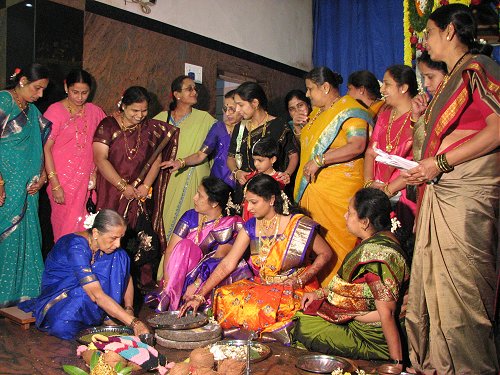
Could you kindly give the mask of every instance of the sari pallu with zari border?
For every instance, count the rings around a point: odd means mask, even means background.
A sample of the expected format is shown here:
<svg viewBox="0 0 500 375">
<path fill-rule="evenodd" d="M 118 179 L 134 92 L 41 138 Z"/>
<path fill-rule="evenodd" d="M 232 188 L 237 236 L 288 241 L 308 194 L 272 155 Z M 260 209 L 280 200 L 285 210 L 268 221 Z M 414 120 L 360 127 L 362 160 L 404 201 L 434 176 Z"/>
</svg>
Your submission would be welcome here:
<svg viewBox="0 0 500 375">
<path fill-rule="evenodd" d="M 41 233 L 38 215 L 38 193 L 29 196 L 27 188 L 38 179 L 43 169 L 43 145 L 50 132 L 50 122 L 44 119 L 38 109 L 31 102 L 22 112 L 8 91 L 0 91 L 0 171 L 2 178 L 5 182 L 4 186 L 6 197 L 4 204 L 0 208 L 0 306 L 6 306 L 17 303 L 21 300 L 38 295 L 43 265 L 41 250 Z"/>
<path fill-rule="evenodd" d="M 216 290 L 214 296 L 214 315 L 224 329 L 241 328 L 257 331 L 285 343 L 289 343 L 287 331 L 291 323 L 291 319 L 300 306 L 301 298 L 304 292 L 311 291 L 319 286 L 315 277 L 302 288 L 294 290 L 289 286 L 283 284 L 284 280 L 304 272 L 306 252 L 316 232 L 316 223 L 304 215 L 298 214 L 292 217 L 284 232 L 272 247 L 268 255 L 264 260 L 260 256 L 259 239 L 255 234 L 256 219 L 252 218 L 244 224 L 244 228 L 247 232 L 251 241 L 251 264 L 255 275 L 253 280 L 241 280 L 233 284 L 222 287 Z"/>
<path fill-rule="evenodd" d="M 494 331 L 495 309 L 495 298 L 497 286 L 499 198 L 498 148 L 485 155 L 455 166 L 453 171 L 441 175 L 435 184 L 425 185 L 419 189 L 419 215 L 416 227 L 416 241 L 413 259 L 406 323 L 411 361 L 416 370 L 442 374 L 465 373 L 497 373 L 499 369 Z M 485 56 L 470 56 L 463 64 L 447 81 L 435 103 L 428 106 L 426 135 L 422 148 L 423 159 L 441 153 L 440 148 L 444 138 L 458 127 L 458 123 L 463 120 L 476 94 L 496 114 L 500 113 L 498 65 Z M 442 152 L 449 151 L 473 137 L 476 133 L 453 144 Z"/>
</svg>

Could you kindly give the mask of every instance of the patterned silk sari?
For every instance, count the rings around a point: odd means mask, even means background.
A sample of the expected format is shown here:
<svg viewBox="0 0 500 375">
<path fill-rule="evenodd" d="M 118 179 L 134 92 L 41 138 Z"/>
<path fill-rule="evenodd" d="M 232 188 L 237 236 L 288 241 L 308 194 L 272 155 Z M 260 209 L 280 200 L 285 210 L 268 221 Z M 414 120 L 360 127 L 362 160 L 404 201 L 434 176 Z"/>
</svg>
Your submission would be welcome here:
<svg viewBox="0 0 500 375">
<path fill-rule="evenodd" d="M 5 203 L 0 207 L 0 307 L 12 305 L 24 299 L 38 295 L 43 267 L 41 248 L 42 239 L 40 225 L 38 217 L 38 193 L 29 196 L 27 189 L 31 183 L 38 179 L 43 168 L 43 145 L 50 132 L 50 122 L 44 119 L 34 104 L 29 104 L 22 112 L 8 91 L 0 91 L 0 172 L 5 183 L 4 187 L 6 195 Z"/>
<path fill-rule="evenodd" d="M 303 174 L 304 165 L 316 155 L 320 155 L 331 149 L 335 149 L 346 145 L 350 137 L 368 137 L 368 123 L 371 123 L 371 115 L 354 99 L 346 94 L 331 107 L 317 116 L 319 108 L 315 108 L 310 116 L 314 120 L 305 125 L 301 133 L 301 147 L 300 164 L 297 174 L 295 186 L 295 201 L 299 203 L 321 227 L 322 234 L 334 252 L 332 260 L 320 273 L 318 277 L 322 285 L 326 286 L 336 272 L 345 256 L 354 246 L 357 238 L 347 231 L 344 216 L 348 208 L 349 200 L 363 185 L 363 159 L 362 155 L 350 161 L 330 165 L 320 170 L 314 182 L 309 183 Z"/>
<path fill-rule="evenodd" d="M 293 290 L 291 286 L 282 284 L 285 280 L 301 273 L 306 265 L 306 252 L 315 234 L 316 223 L 306 216 L 299 214 L 292 216 L 283 234 L 279 234 L 277 239 L 266 258 L 261 252 L 259 237 L 255 234 L 256 225 L 256 219 L 252 218 L 244 224 L 244 228 L 251 240 L 251 264 L 255 275 L 253 280 L 242 280 L 230 285 L 216 289 L 214 297 L 214 315 L 224 329 L 242 327 L 246 329 L 262 332 L 272 333 L 276 339 L 286 342 L 287 336 L 284 331 L 290 325 L 293 315 L 300 307 L 301 298 L 304 292 L 314 290 L 318 285 L 315 277 L 302 289 Z"/>
<path fill-rule="evenodd" d="M 175 246 L 168 261 L 161 273 L 168 275 L 168 281 L 161 280 L 160 286 L 159 303 L 157 311 L 167 310 L 164 301 L 168 300 L 170 310 L 177 310 L 182 296 L 186 289 L 190 285 L 199 277 L 201 282 L 200 287 L 208 278 L 222 258 L 215 258 L 215 254 L 219 246 L 225 244 L 231 244 L 242 226 L 242 219 L 238 216 L 227 216 L 220 219 L 204 223 L 203 227 L 199 230 L 199 215 L 194 209 L 186 212 L 181 218 L 173 233 L 182 238 Z M 244 261 L 235 271 L 219 285 L 224 285 L 252 275 Z"/>
<path fill-rule="evenodd" d="M 493 334 L 498 313 L 495 302 L 498 297 L 498 251 L 499 191 L 498 148 L 489 153 L 455 166 L 453 171 L 441 175 L 435 184 L 422 185 L 419 190 L 420 209 L 416 227 L 416 241 L 413 259 L 406 323 L 412 365 L 419 371 L 435 372 L 441 374 L 464 373 L 498 373 L 499 368 L 497 340 Z M 500 67 L 492 60 L 483 55 L 466 57 L 462 64 L 449 78 L 445 78 L 424 114 L 424 124 L 419 123 L 419 135 L 423 136 L 423 140 L 419 140 L 416 154 L 424 159 L 446 152 L 469 140 L 486 126 L 485 115 L 476 108 L 488 108 L 487 113 L 500 116 Z M 477 130 L 443 150 L 442 145 L 444 138 L 455 130 L 461 128 Z"/>
<path fill-rule="evenodd" d="M 352 358 L 375 359 L 389 359 L 389 354 L 386 340 L 379 322 L 367 324 L 358 322 L 355 318 L 376 310 L 375 301 L 396 301 L 401 305 L 409 278 L 410 272 L 406 259 L 398 243 L 391 237 L 379 232 L 370 238 L 365 240 L 347 255 L 338 273 L 329 283 L 327 300 L 317 302 L 316 306 L 306 313 L 299 312 L 296 316 L 297 322 L 292 336 L 310 350 Z"/>
</svg>

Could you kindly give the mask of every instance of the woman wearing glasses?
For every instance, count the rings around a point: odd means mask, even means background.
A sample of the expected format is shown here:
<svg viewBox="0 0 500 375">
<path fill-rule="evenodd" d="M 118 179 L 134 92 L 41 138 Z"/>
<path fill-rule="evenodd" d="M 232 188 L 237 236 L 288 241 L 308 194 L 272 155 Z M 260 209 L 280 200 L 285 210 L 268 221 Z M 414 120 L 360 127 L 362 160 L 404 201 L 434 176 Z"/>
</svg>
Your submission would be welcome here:
<svg viewBox="0 0 500 375">
<path fill-rule="evenodd" d="M 231 136 L 234 128 L 241 120 L 241 115 L 236 111 L 234 99 L 235 90 L 232 90 L 224 95 L 223 110 L 225 117 L 225 121 L 219 121 L 212 126 L 200 150 L 184 158 L 184 165 L 187 167 L 200 164 L 206 160 L 209 155 L 213 155 L 213 164 L 211 170 L 211 176 L 216 177 L 220 179 L 233 188 L 235 187 L 235 181 L 226 163 Z M 177 159 L 161 163 L 161 168 L 171 168 L 171 172 L 174 172 L 181 168 L 182 164 L 181 160 Z"/>
<path fill-rule="evenodd" d="M 203 143 L 214 123 L 215 119 L 207 112 L 193 108 L 197 103 L 198 93 L 194 80 L 184 74 L 174 79 L 171 85 L 172 102 L 168 111 L 161 112 L 154 118 L 166 122 L 180 129 L 176 164 L 180 167 L 175 172 L 171 173 L 167 188 L 163 193 L 166 198 L 163 208 L 163 225 L 165 234 L 164 238 L 168 241 L 176 225 L 183 213 L 193 208 L 193 198 L 202 179 L 210 174 L 210 167 L 207 159 L 196 165 L 186 166 L 185 158 L 201 149 Z M 161 263 L 159 269 L 158 280 L 162 277 L 163 264 Z"/>
</svg>

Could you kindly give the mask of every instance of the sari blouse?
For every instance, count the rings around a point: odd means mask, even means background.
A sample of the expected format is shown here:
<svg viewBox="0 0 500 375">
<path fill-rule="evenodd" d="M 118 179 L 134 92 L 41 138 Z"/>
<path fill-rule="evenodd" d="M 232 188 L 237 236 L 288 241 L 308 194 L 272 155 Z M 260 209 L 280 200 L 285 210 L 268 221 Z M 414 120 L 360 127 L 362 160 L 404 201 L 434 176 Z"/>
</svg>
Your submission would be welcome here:
<svg viewBox="0 0 500 375">
<path fill-rule="evenodd" d="M 351 320 L 356 316 L 365 314 L 376 309 L 375 300 L 386 301 L 399 301 L 406 291 L 405 286 L 409 276 L 409 268 L 405 257 L 399 244 L 390 237 L 382 233 L 377 233 L 357 246 L 354 250 L 347 255 L 337 274 L 331 281 L 328 287 L 327 303 L 322 305 L 318 314 L 327 320 L 337 323 L 342 323 Z"/>
<path fill-rule="evenodd" d="M 199 232 L 198 230 L 199 220 L 199 213 L 192 209 L 184 213 L 174 229 L 174 233 L 183 239 L 186 238 L 196 241 L 204 255 L 215 249 L 219 245 L 228 243 L 234 239 L 239 231 L 242 227 L 242 219 L 238 216 L 229 216 L 223 217 L 216 223 L 213 221 L 206 222 Z"/>
</svg>

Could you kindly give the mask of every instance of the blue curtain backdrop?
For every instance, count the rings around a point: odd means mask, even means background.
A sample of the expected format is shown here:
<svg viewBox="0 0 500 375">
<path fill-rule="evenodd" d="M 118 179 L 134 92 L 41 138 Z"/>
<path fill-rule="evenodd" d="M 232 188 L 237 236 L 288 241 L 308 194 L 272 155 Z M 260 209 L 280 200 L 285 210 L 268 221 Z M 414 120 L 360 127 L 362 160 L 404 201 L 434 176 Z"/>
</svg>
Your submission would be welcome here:
<svg viewBox="0 0 500 375">
<path fill-rule="evenodd" d="M 378 79 L 382 80 L 386 68 L 394 64 L 402 64 L 404 60 L 403 43 L 403 0 L 314 0 L 314 31 L 313 60 L 314 66 L 326 66 L 342 75 L 345 83 L 340 87 L 343 95 L 346 91 L 347 78 L 352 71 L 367 69 L 374 73 Z"/>
</svg>

